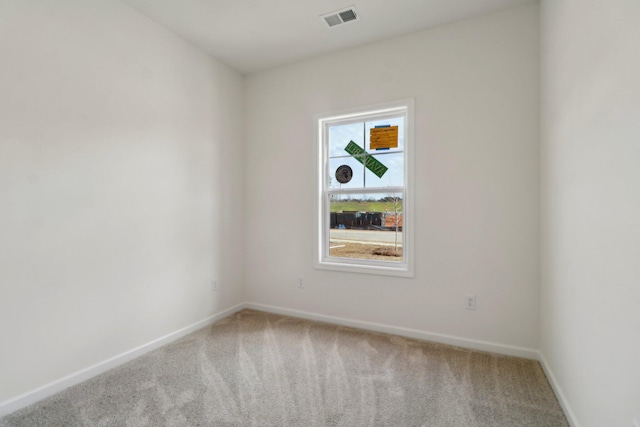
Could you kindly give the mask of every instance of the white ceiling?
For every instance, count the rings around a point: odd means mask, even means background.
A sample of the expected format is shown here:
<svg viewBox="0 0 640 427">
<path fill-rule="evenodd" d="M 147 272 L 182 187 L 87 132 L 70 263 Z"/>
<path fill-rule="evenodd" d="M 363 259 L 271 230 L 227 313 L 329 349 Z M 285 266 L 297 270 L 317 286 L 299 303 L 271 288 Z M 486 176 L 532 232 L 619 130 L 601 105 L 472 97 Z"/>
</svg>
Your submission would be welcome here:
<svg viewBox="0 0 640 427">
<path fill-rule="evenodd" d="M 334 51 L 369 43 L 525 3 L 532 0 L 121 0 L 127 4 L 244 74 L 266 69 Z M 360 20 L 329 28 L 319 16 L 352 5 L 356 7 Z"/>
</svg>

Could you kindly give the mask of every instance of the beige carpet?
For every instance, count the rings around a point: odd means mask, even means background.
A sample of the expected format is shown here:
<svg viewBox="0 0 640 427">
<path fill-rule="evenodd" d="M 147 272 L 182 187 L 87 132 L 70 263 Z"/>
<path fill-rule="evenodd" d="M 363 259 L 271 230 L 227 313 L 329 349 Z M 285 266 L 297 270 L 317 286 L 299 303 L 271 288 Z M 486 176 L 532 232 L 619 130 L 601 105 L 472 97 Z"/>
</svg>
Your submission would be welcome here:
<svg viewBox="0 0 640 427">
<path fill-rule="evenodd" d="M 491 354 L 249 310 L 245 310 L 151 353 L 0 420 L 0 426 L 392 426 L 568 426 L 566 420 L 539 364 L 533 361 Z"/>
</svg>

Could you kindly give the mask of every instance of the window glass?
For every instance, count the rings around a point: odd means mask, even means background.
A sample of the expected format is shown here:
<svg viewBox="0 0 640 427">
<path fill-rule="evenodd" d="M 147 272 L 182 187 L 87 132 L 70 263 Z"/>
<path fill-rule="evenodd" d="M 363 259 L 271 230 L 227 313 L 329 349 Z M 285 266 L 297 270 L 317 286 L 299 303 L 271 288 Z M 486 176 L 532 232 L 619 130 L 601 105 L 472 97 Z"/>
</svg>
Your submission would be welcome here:
<svg viewBox="0 0 640 427">
<path fill-rule="evenodd" d="M 379 260 L 396 263 L 402 261 L 403 255 L 403 240 L 402 193 L 368 193 L 364 194 L 332 195 L 330 199 L 329 226 L 329 257 L 369 260 Z"/>
<path fill-rule="evenodd" d="M 363 147 L 364 135 L 363 123 L 352 123 L 350 124 L 331 126 L 329 132 L 329 156 L 334 157 L 343 156 L 349 154 L 344 151 L 351 140 Z"/>
<path fill-rule="evenodd" d="M 404 155 L 400 152 L 389 152 L 391 153 L 372 155 L 371 157 L 386 168 L 386 170 L 382 176 L 378 176 L 379 174 L 375 170 L 365 169 L 365 177 L 366 187 L 392 187 L 403 186 L 404 182 Z"/>
</svg>

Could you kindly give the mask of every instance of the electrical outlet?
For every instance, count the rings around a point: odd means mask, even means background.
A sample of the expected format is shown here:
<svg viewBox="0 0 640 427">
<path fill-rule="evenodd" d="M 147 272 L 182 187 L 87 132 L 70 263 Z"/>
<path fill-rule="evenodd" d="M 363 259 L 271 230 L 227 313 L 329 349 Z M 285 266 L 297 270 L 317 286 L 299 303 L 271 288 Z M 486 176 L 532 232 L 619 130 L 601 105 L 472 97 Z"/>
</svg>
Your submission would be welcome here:
<svg viewBox="0 0 640 427">
<path fill-rule="evenodd" d="M 300 277 L 298 283 L 298 288 L 303 289 L 304 287 L 303 279 L 304 278 Z"/>
<path fill-rule="evenodd" d="M 219 290 L 218 282 L 217 280 L 213 280 L 211 284 L 211 291 L 213 291 L 214 292 Z"/>
<path fill-rule="evenodd" d="M 465 309 L 470 310 L 475 310 L 476 308 L 476 297 L 475 295 L 467 294 L 465 298 Z"/>
</svg>

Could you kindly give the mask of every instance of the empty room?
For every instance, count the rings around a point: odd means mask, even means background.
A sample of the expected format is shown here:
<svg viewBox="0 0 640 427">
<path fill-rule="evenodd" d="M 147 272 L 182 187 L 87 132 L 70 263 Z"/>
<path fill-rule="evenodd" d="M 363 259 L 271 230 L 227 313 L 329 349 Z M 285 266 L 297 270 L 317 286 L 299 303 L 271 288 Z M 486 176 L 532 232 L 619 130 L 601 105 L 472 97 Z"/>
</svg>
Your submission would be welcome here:
<svg viewBox="0 0 640 427">
<path fill-rule="evenodd" d="M 525 426 L 640 427 L 640 3 L 636 0 L 320 0 L 0 0 L 0 426 Z"/>
</svg>

